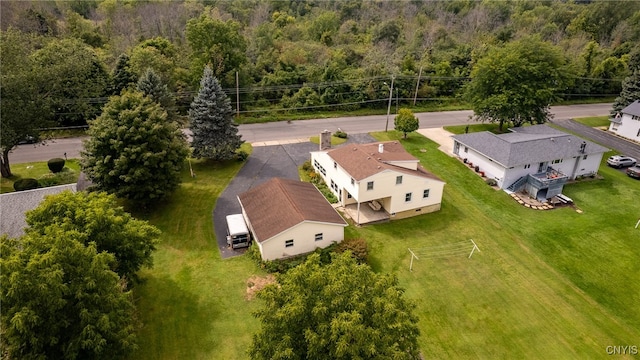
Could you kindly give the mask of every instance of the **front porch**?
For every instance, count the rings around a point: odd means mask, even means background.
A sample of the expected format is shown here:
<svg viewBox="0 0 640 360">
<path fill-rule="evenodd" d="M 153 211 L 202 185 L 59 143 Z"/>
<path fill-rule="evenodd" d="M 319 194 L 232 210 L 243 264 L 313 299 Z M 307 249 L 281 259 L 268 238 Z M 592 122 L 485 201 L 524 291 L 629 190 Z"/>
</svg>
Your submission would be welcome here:
<svg viewBox="0 0 640 360">
<path fill-rule="evenodd" d="M 370 207 L 368 202 L 364 202 L 360 204 L 358 212 L 358 204 L 350 204 L 343 207 L 341 206 L 337 208 L 339 211 L 343 212 L 346 218 L 351 219 L 356 225 L 360 225 L 383 222 L 389 221 L 390 217 L 388 213 L 382 207 L 378 210 L 374 210 L 371 205 Z"/>
</svg>

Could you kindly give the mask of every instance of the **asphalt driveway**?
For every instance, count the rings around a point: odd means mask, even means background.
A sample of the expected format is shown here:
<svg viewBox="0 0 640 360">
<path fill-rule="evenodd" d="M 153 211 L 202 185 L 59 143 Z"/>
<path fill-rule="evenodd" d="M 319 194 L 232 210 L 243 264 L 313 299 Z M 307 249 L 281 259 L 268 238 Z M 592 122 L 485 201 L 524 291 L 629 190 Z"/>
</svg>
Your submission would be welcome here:
<svg viewBox="0 0 640 360">
<path fill-rule="evenodd" d="M 622 154 L 638 159 L 640 159 L 640 145 L 634 143 L 630 141 L 625 140 L 606 131 L 584 125 L 573 120 L 569 119 L 570 120 L 552 120 L 553 123 L 559 126 L 611 149 Z"/>
<path fill-rule="evenodd" d="M 319 145 L 308 142 L 267 146 L 255 146 L 251 155 L 236 176 L 218 198 L 213 214 L 214 230 L 222 258 L 227 258 L 243 254 L 246 249 L 230 249 L 226 243 L 226 216 L 230 214 L 241 213 L 241 208 L 237 199 L 237 195 L 274 177 L 279 177 L 299 180 L 298 167 L 311 158 L 309 152 L 319 150 Z M 368 143 L 376 140 L 367 134 L 354 134 L 349 136 L 347 143 Z"/>
</svg>

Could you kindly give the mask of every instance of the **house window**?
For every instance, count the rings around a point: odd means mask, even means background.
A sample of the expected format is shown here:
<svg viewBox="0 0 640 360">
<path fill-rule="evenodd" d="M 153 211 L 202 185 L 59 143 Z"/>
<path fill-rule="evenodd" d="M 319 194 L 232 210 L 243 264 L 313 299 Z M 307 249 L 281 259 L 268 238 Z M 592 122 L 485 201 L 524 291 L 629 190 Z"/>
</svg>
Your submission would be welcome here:
<svg viewBox="0 0 640 360">
<path fill-rule="evenodd" d="M 423 198 L 428 198 L 429 196 L 429 191 L 430 191 L 429 189 L 425 189 L 423 192 Z"/>
<path fill-rule="evenodd" d="M 529 169 L 531 165 L 532 164 L 528 164 L 524 166 L 524 169 Z"/>
<path fill-rule="evenodd" d="M 322 241 L 323 239 L 323 233 L 317 233 L 319 234 L 315 234 L 315 241 Z"/>
<path fill-rule="evenodd" d="M 334 181 L 332 180 L 330 180 L 330 185 L 332 189 L 336 190 L 336 185 Z"/>
<path fill-rule="evenodd" d="M 465 146 L 464 148 L 464 152 L 467 153 L 468 151 L 468 147 Z"/>
<path fill-rule="evenodd" d="M 412 197 L 412 193 L 406 193 L 405 196 L 405 202 L 410 202 Z"/>
<path fill-rule="evenodd" d="M 334 165 L 334 169 L 337 169 L 337 162 L 334 162 L 333 165 Z"/>
<path fill-rule="evenodd" d="M 640 137 L 640 128 L 637 133 L 637 136 Z"/>
<path fill-rule="evenodd" d="M 555 164 L 562 163 L 563 160 L 561 159 L 555 159 L 557 160 L 553 160 L 552 163 Z"/>
<path fill-rule="evenodd" d="M 396 179 L 396 185 L 402 184 L 403 178 L 402 176 L 397 176 Z"/>
<path fill-rule="evenodd" d="M 352 177 L 351 180 L 351 185 L 355 185 L 355 181 Z"/>
<path fill-rule="evenodd" d="M 373 190 L 374 186 L 374 182 L 372 181 L 371 181 L 367 183 L 367 190 Z"/>
<path fill-rule="evenodd" d="M 350 199 L 352 198 L 352 195 L 349 193 L 347 193 L 347 198 Z"/>
<path fill-rule="evenodd" d="M 285 243 L 285 247 L 293 247 L 294 243 L 294 240 L 292 239 L 288 240 L 286 240 Z"/>
<path fill-rule="evenodd" d="M 589 155 L 584 155 L 583 158 L 583 160 L 586 160 L 588 156 Z"/>
</svg>

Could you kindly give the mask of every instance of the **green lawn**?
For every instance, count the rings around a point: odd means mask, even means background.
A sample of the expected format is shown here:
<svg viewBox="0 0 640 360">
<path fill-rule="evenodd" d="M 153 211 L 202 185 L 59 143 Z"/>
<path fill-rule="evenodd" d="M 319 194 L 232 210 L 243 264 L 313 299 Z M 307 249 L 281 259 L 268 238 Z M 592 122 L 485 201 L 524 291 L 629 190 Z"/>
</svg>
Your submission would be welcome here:
<svg viewBox="0 0 640 360">
<path fill-rule="evenodd" d="M 578 118 L 574 119 L 574 120 L 587 126 L 594 127 L 608 127 L 610 125 L 609 116 L 600 116 L 596 117 L 588 117 Z"/>
<path fill-rule="evenodd" d="M 13 187 L 14 182 L 22 178 L 31 178 L 40 179 L 43 177 L 51 177 L 53 175 L 49 169 L 46 161 L 44 162 L 23 163 L 11 164 L 11 169 L 13 176 L 9 178 L 2 177 L 0 181 L 0 193 L 6 193 L 15 191 Z M 63 180 L 61 184 L 73 183 L 77 182 L 80 171 L 79 161 L 76 159 L 70 159 L 65 162 L 65 167 L 62 172 L 57 175 Z"/>
<path fill-rule="evenodd" d="M 492 189 L 460 162 L 437 150 L 438 145 L 413 132 L 403 143 L 427 168 L 447 182 L 441 211 L 413 218 L 363 228 L 347 227 L 349 237 L 363 237 L 369 241 L 371 264 L 376 271 L 395 273 L 410 299 L 414 301 L 421 331 L 420 346 L 426 358 L 605 358 L 608 345 L 634 345 L 640 338 L 640 283 L 637 278 L 640 273 L 640 229 L 633 229 L 638 215 L 637 200 L 640 195 L 640 183 L 606 166 L 601 167 L 602 179 L 567 185 L 564 192 L 575 200 L 582 213 L 570 208 L 541 211 L 530 210 L 519 205 L 503 192 Z M 261 305 L 259 300 L 246 300 L 246 281 L 250 276 L 265 274 L 244 256 L 221 261 L 213 234 L 212 213 L 217 197 L 241 167 L 240 163 L 217 164 L 199 161 L 193 163 L 196 179 L 185 174 L 183 185 L 163 206 L 145 217 L 163 230 L 162 241 L 155 255 L 155 268 L 142 271 L 143 282 L 135 291 L 140 318 L 144 324 L 139 335 L 139 349 L 131 359 L 242 359 L 259 324 L 250 314 Z M 470 259 L 464 254 L 441 258 L 428 258 L 430 248 L 469 240 L 473 239 L 481 249 Z M 410 257 L 407 248 L 419 249 L 423 257 L 414 261 L 413 272 L 409 272 Z M 400 138 L 397 132 L 375 134 L 380 140 Z"/>
<path fill-rule="evenodd" d="M 348 140 L 346 139 L 331 135 L 331 146 L 335 146 L 340 145 L 346 142 Z M 320 143 L 320 137 L 318 136 L 314 136 L 310 137 L 309 141 L 313 143 L 318 144 Z"/>
</svg>

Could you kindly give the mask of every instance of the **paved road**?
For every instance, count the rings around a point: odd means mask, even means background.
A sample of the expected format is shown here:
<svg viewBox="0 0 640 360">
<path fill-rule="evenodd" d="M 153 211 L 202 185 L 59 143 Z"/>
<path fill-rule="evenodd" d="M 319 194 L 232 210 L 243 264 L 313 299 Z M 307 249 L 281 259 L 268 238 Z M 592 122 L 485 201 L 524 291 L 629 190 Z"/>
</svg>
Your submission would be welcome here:
<svg viewBox="0 0 640 360">
<path fill-rule="evenodd" d="M 340 128 L 349 134 L 358 134 L 385 130 L 387 115 L 376 115 L 374 116 L 348 117 L 294 121 L 290 123 L 284 122 L 239 125 L 239 130 L 244 140 L 251 143 L 302 138 L 316 136 L 325 129 L 334 131 Z M 10 162 L 15 163 L 45 161 L 55 157 L 64 157 L 65 151 L 68 158 L 78 158 L 82 145 L 82 138 L 46 141 L 46 145 L 21 145 L 10 154 Z M 457 111 L 422 113 L 416 114 L 420 121 L 420 128 L 438 128 L 443 126 L 467 124 L 473 111 Z M 563 106 L 555 106 L 550 109 L 556 119 L 566 119 L 580 117 L 608 115 L 612 104 L 594 104 Z M 393 114 L 389 118 L 389 129 L 393 129 Z"/>
<path fill-rule="evenodd" d="M 640 145 L 611 134 L 611 133 L 584 125 L 570 119 L 565 119 L 561 120 L 554 120 L 553 123 L 562 127 L 583 137 L 587 138 L 619 153 L 638 159 L 640 159 Z"/>
<path fill-rule="evenodd" d="M 244 253 L 244 249 L 232 250 L 226 246 L 226 215 L 240 213 L 241 209 L 237 199 L 237 195 L 254 187 L 274 177 L 280 177 L 299 180 L 298 167 L 310 158 L 309 151 L 318 151 L 318 145 L 308 142 L 254 147 L 252 154 L 236 176 L 225 189 L 217 200 L 213 215 L 215 234 L 222 258 L 226 258 L 239 255 Z M 367 134 L 355 134 L 349 137 L 348 143 L 368 143 L 375 140 Z"/>
</svg>

